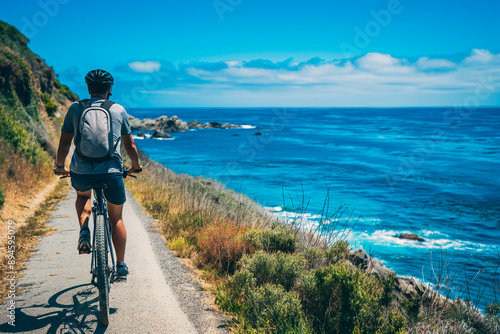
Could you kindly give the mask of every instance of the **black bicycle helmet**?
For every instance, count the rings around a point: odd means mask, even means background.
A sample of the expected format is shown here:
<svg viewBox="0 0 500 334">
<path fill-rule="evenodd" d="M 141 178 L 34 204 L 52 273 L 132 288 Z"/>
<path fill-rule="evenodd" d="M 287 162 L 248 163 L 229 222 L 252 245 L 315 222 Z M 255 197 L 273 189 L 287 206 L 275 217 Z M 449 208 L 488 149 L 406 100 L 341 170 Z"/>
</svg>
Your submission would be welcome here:
<svg viewBox="0 0 500 334">
<path fill-rule="evenodd" d="M 111 86 L 114 84 L 114 80 L 111 74 L 108 72 L 104 70 L 100 69 L 89 71 L 85 77 L 85 82 L 88 84 L 96 83 L 97 84 L 102 84 Z"/>
</svg>

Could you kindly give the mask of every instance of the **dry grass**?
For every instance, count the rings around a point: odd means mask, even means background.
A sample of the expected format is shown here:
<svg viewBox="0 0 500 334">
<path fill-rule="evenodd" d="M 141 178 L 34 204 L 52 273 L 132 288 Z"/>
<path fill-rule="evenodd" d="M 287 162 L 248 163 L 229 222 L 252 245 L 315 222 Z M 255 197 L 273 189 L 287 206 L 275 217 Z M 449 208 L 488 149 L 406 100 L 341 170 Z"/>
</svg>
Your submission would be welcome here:
<svg viewBox="0 0 500 334">
<path fill-rule="evenodd" d="M 18 272 L 25 268 L 24 264 L 29 258 L 31 254 L 35 249 L 40 237 L 48 234 L 52 231 L 45 223 L 55 209 L 55 205 L 65 198 L 68 190 L 68 182 L 58 182 L 55 186 L 44 200 L 36 205 L 25 201 L 26 207 L 23 211 L 33 211 L 32 215 L 23 221 L 15 220 L 15 270 Z M 4 303 L 4 298 L 8 290 L 8 285 L 6 283 L 8 268 L 6 248 L 5 242 L 3 242 L 0 264 L 0 297 L 1 303 Z M 8 221 L 2 221 L 2 225 L 7 225 Z"/>
<path fill-rule="evenodd" d="M 239 225 L 255 228 L 267 228 L 276 223 L 277 219 L 255 202 L 245 195 L 226 189 L 223 184 L 213 180 L 200 177 L 195 178 L 184 174 L 179 175 L 160 164 L 151 160 L 141 152 L 140 159 L 143 165 L 143 172 L 138 176 L 139 180 L 127 180 L 127 185 L 130 190 L 153 217 L 157 219 L 161 229 L 167 239 L 182 237 L 187 239 L 202 227 L 204 223 L 227 220 Z"/>
</svg>

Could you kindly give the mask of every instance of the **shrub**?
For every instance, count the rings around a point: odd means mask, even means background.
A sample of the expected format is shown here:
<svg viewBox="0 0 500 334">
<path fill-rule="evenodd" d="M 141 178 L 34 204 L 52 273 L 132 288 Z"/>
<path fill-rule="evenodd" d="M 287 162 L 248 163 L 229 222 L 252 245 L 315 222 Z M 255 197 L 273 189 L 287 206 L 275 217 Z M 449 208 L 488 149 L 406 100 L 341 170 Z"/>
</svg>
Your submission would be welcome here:
<svg viewBox="0 0 500 334">
<path fill-rule="evenodd" d="M 500 308 L 500 304 L 498 302 L 494 302 L 489 304 L 486 309 L 486 315 L 492 317 L 499 317 Z"/>
<path fill-rule="evenodd" d="M 196 235 L 198 242 L 198 249 L 202 258 L 205 263 L 213 265 L 221 271 L 228 273 L 233 273 L 236 264 L 244 254 L 251 253 L 255 250 L 252 242 L 247 241 L 243 236 L 248 232 L 248 227 L 239 226 L 226 221 L 221 223 L 211 223 L 202 228 Z"/>
<path fill-rule="evenodd" d="M 12 109 L 7 108 L 0 105 L 0 143 L 6 144 L 8 147 L 12 147 L 14 151 L 21 154 L 34 165 L 38 161 L 43 160 L 47 160 L 47 156 L 43 150 L 40 144 L 36 139 L 35 135 L 28 132 L 24 126 L 12 116 Z"/>
<path fill-rule="evenodd" d="M 358 270 L 351 270 L 346 263 L 339 263 L 331 266 L 313 271 L 308 275 L 303 276 L 299 289 L 306 314 L 312 318 L 314 329 L 320 333 L 352 333 L 358 331 L 362 333 L 396 333 L 405 326 L 404 319 L 398 314 L 389 312 L 381 305 L 380 301 L 383 295 L 383 287 L 375 277 Z"/>
<path fill-rule="evenodd" d="M 268 283 L 280 285 L 284 287 L 288 291 L 294 286 L 296 281 L 303 273 L 305 266 L 305 261 L 302 255 L 298 254 L 288 254 L 280 252 L 269 254 L 263 251 L 258 251 L 251 256 L 245 256 L 240 262 L 241 269 L 250 272 L 255 277 L 257 286 L 261 286 Z"/>
<path fill-rule="evenodd" d="M 349 254 L 349 247 L 346 241 L 337 241 L 326 251 L 327 263 L 332 265 L 343 260 L 347 258 Z"/>
<path fill-rule="evenodd" d="M 247 301 L 250 306 L 249 319 L 258 328 L 262 328 L 271 333 L 298 333 L 305 332 L 307 327 L 304 314 L 298 297 L 295 292 L 287 292 L 280 286 L 271 284 L 267 284 L 252 291 L 253 293 L 248 296 Z"/>
<path fill-rule="evenodd" d="M 416 320 L 418 317 L 421 310 L 421 308 L 422 302 L 420 298 L 414 297 L 412 298 L 407 298 L 402 300 L 401 305 L 406 313 L 409 320 Z"/>
<path fill-rule="evenodd" d="M 298 296 L 295 292 L 287 292 L 280 286 L 272 284 L 265 284 L 257 288 L 255 280 L 250 272 L 244 270 L 238 272 L 226 282 L 220 285 L 217 290 L 216 297 L 216 303 L 223 311 L 227 311 L 233 313 L 238 316 L 245 332 L 251 327 L 255 329 L 259 332 L 272 333 L 303 333 L 308 332 L 308 325 L 302 308 Z"/>
<path fill-rule="evenodd" d="M 76 101 L 78 100 L 78 96 L 71 91 L 67 85 L 65 85 L 61 84 L 59 80 L 56 77 L 54 80 L 54 85 L 58 90 L 59 88 L 60 93 L 67 97 L 70 101 Z"/>
<path fill-rule="evenodd" d="M 306 266 L 308 270 L 312 270 L 317 269 L 326 265 L 326 260 L 325 251 L 321 249 L 313 247 L 306 249 L 304 253 L 304 257 L 306 261 Z"/>
<path fill-rule="evenodd" d="M 215 302 L 219 307 L 223 311 L 232 313 L 236 315 L 244 315 L 249 313 L 249 305 L 245 303 L 245 299 L 256 287 L 256 280 L 250 272 L 246 270 L 240 270 L 227 280 L 221 281 L 217 286 L 216 284 Z"/>
<path fill-rule="evenodd" d="M 491 314 L 495 307 L 487 308 L 485 317 L 480 310 L 474 306 L 470 300 L 464 301 L 457 299 L 446 309 L 444 317 L 447 322 L 454 324 L 457 326 L 463 324 L 470 328 L 470 332 L 476 333 L 497 334 L 500 328 L 500 323 L 498 316 L 494 317 Z"/>
<path fill-rule="evenodd" d="M 293 253 L 296 249 L 298 242 L 298 237 L 291 230 L 281 226 L 276 228 L 262 231 L 253 231 L 247 237 L 256 244 L 257 249 L 264 250 L 271 253 L 280 251 L 286 253 Z"/>
<path fill-rule="evenodd" d="M 325 250 L 323 249 L 313 247 L 309 248 L 304 252 L 304 256 L 306 260 L 308 270 L 314 270 L 326 266 L 335 264 L 346 259 L 349 254 L 349 247 L 346 241 L 338 241 L 329 248 Z"/>
<path fill-rule="evenodd" d="M 41 93 L 41 96 L 43 103 L 49 116 L 52 117 L 54 116 L 56 111 L 57 111 L 57 105 L 51 100 L 50 95 Z"/>
</svg>

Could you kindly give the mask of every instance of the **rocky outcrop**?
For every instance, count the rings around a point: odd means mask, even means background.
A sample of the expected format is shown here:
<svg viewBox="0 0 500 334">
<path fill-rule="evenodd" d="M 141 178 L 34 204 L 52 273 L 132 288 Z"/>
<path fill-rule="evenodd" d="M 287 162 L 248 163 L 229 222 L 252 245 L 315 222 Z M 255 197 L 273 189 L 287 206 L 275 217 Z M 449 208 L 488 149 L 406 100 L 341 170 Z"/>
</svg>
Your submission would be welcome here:
<svg viewBox="0 0 500 334">
<path fill-rule="evenodd" d="M 379 260 L 370 256 L 364 249 L 359 249 L 351 253 L 351 260 L 354 265 L 364 271 L 365 271 L 382 279 L 386 279 L 390 275 L 395 275 L 395 272 L 389 269 Z"/>
<path fill-rule="evenodd" d="M 415 278 L 396 275 L 394 271 L 387 268 L 380 260 L 373 258 L 363 249 L 359 249 L 350 253 L 351 257 L 350 262 L 354 266 L 383 280 L 387 279 L 391 275 L 395 275 L 395 287 L 394 294 L 397 299 L 400 300 L 407 298 L 415 298 L 413 297 L 422 298 L 431 294 L 435 294 L 433 290 Z"/>
<path fill-rule="evenodd" d="M 213 122 L 201 123 L 195 120 L 188 123 L 183 121 L 176 116 L 169 118 L 166 116 L 162 116 L 154 120 L 148 119 L 140 120 L 134 117 L 129 116 L 129 122 L 132 130 L 149 131 L 176 132 L 186 131 L 192 129 L 202 129 L 213 128 L 222 129 L 237 128 L 241 128 L 241 125 L 231 124 L 227 123 L 223 124 L 217 122 Z"/>
<path fill-rule="evenodd" d="M 400 239 L 414 240 L 423 242 L 425 239 L 415 234 L 403 234 L 396 236 Z"/>
<path fill-rule="evenodd" d="M 162 131 L 160 131 L 156 130 L 151 137 L 152 138 L 172 138 L 172 136 Z"/>
</svg>

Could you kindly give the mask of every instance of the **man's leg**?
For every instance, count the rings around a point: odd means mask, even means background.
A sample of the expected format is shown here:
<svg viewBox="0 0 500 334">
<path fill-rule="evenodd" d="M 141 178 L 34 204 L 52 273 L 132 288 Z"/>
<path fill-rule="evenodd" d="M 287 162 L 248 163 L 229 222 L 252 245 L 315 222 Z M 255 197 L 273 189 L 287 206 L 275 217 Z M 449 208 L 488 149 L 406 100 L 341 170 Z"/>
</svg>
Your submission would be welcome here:
<svg viewBox="0 0 500 334">
<path fill-rule="evenodd" d="M 88 226 L 88 224 L 91 214 L 92 210 L 91 203 L 90 199 L 91 199 L 91 190 L 84 192 L 77 191 L 77 197 L 75 205 L 76 207 L 77 214 L 79 218 L 80 229 L 84 226 Z"/>
<path fill-rule="evenodd" d="M 119 205 L 113 204 L 108 201 L 107 204 L 108 212 L 112 230 L 112 238 L 115 249 L 117 260 L 117 262 L 124 262 L 126 243 L 126 230 L 123 221 L 122 214 L 123 208 L 123 204 Z"/>
<path fill-rule="evenodd" d="M 85 253 L 91 253 L 90 238 L 90 233 L 88 225 L 92 210 L 90 198 L 91 196 L 91 191 L 81 192 L 77 190 L 77 198 L 75 203 L 77 214 L 79 219 L 80 231 L 80 235 L 78 243 L 78 249 L 80 254 Z"/>
</svg>

